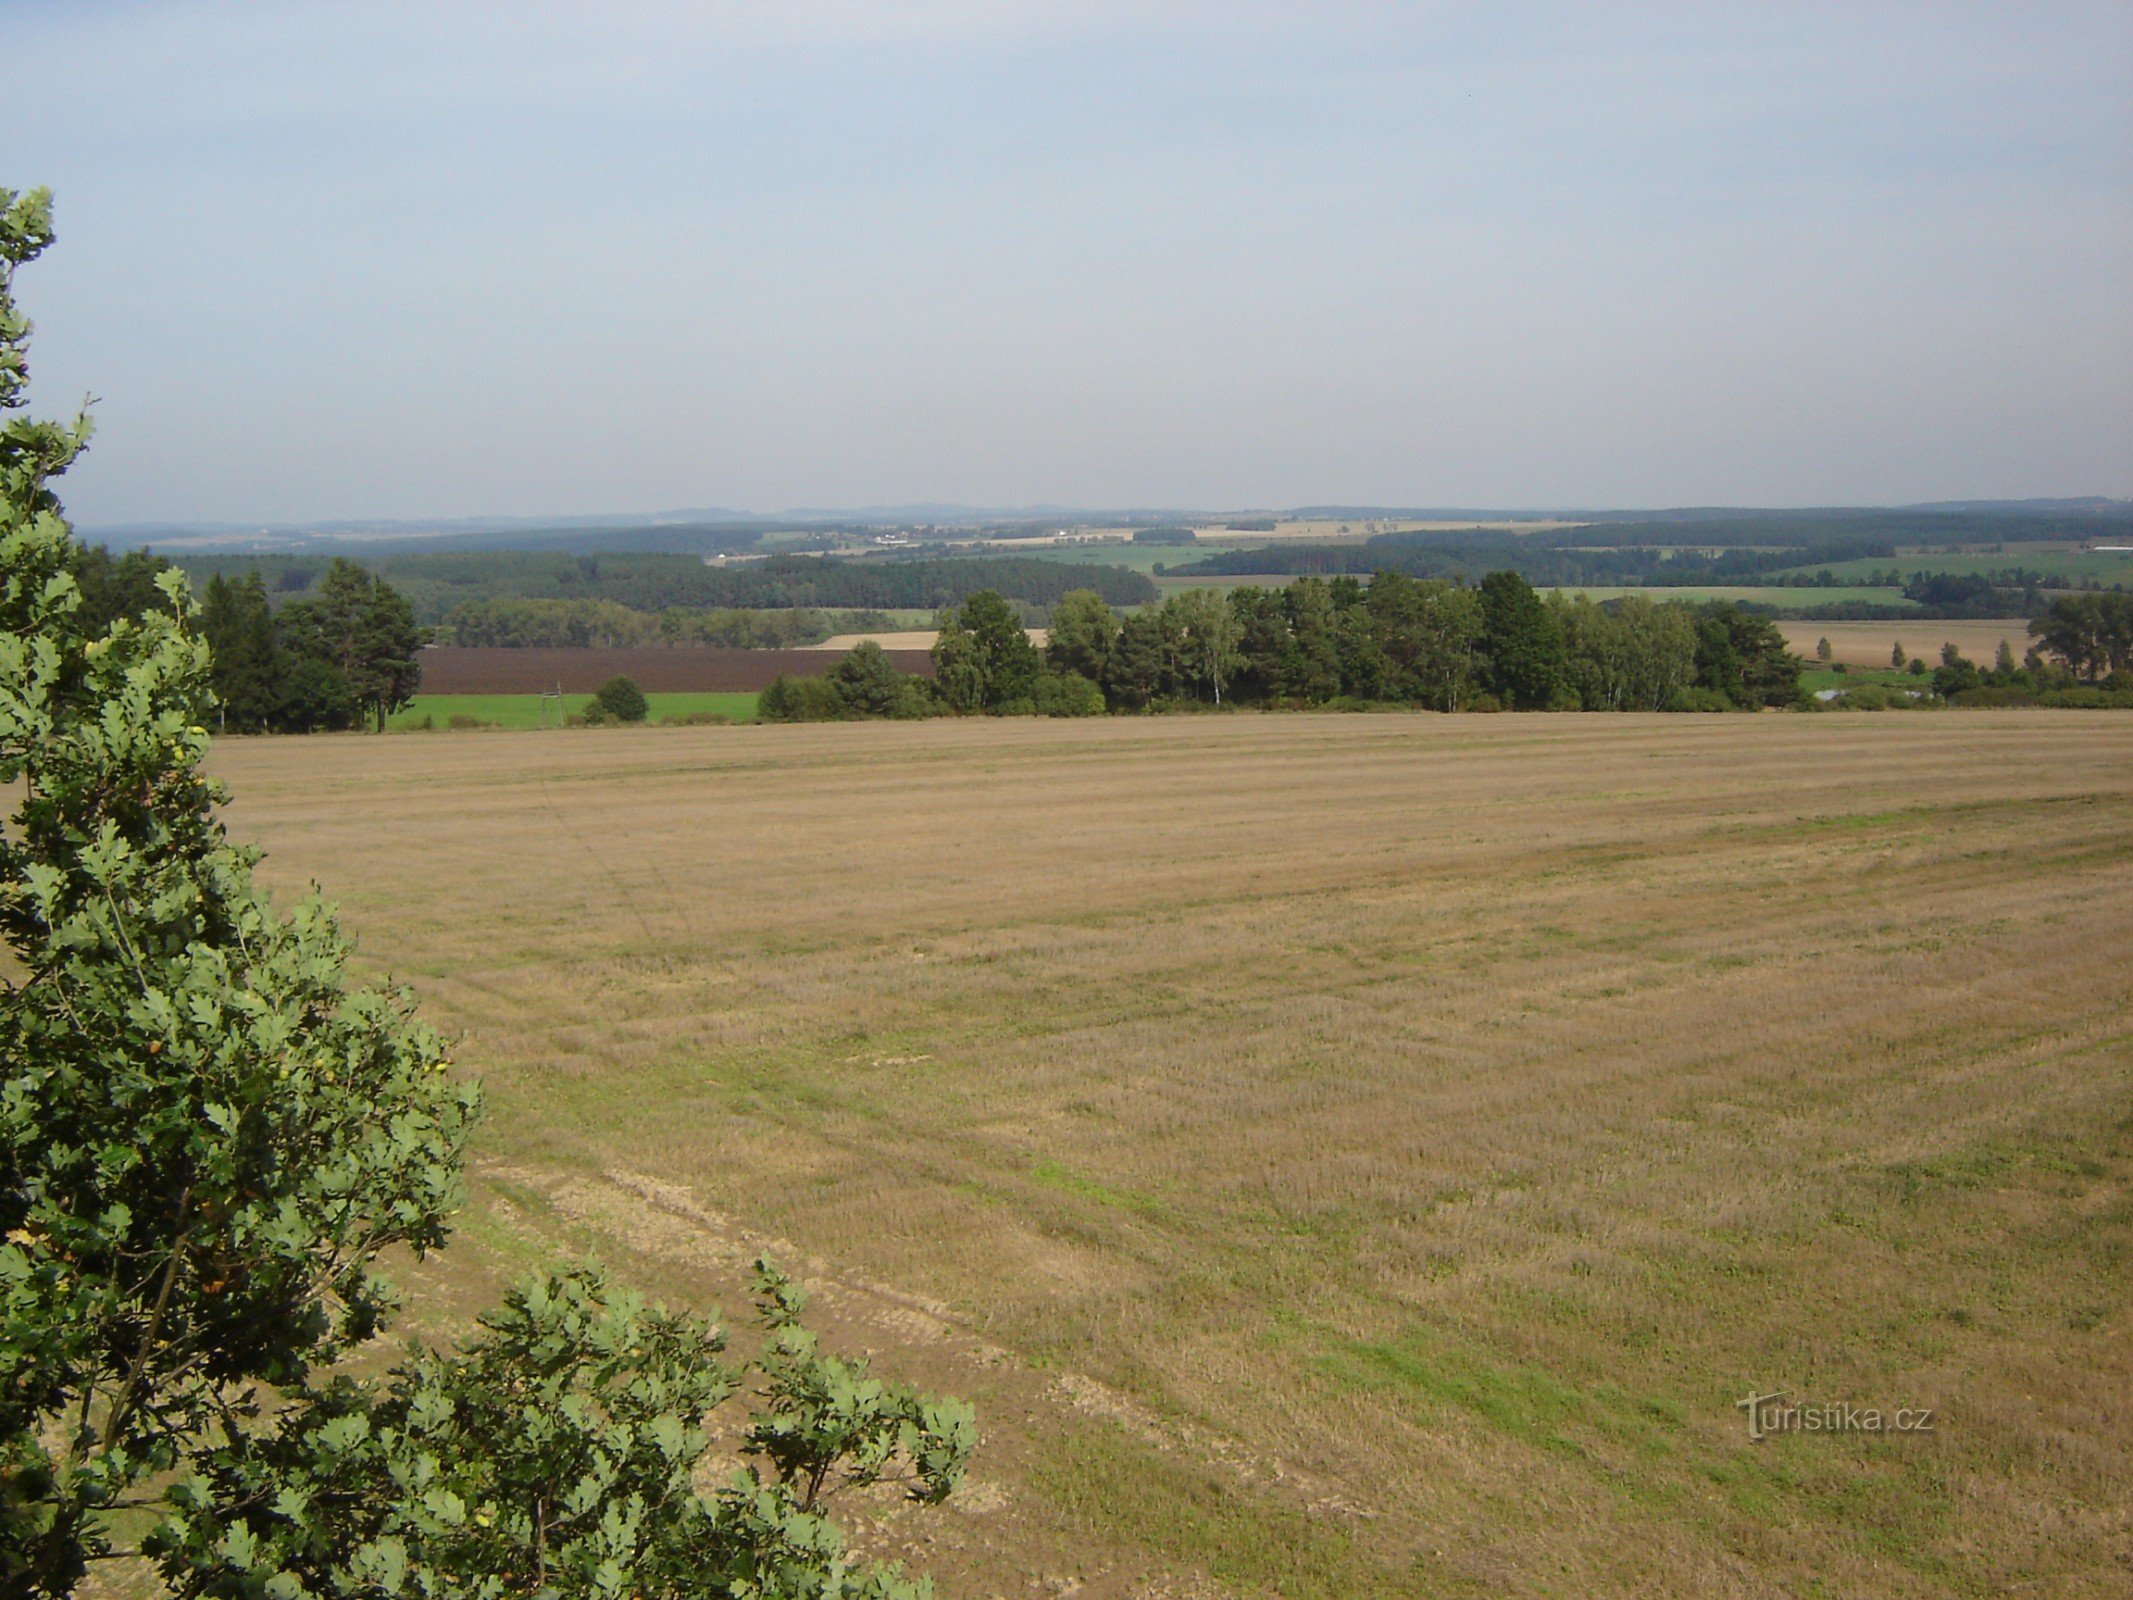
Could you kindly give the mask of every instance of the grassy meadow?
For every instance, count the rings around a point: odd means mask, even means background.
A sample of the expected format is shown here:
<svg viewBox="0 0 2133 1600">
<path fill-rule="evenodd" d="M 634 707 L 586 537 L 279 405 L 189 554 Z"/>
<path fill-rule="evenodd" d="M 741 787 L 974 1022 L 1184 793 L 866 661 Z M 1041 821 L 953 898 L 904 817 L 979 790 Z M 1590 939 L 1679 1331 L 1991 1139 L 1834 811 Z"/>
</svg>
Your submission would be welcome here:
<svg viewBox="0 0 2133 1600">
<path fill-rule="evenodd" d="M 955 1597 L 2123 1595 L 2133 1522 L 2133 717 L 1988 712 L 1930 717 L 1254 716 L 619 730 L 580 737 L 226 739 L 211 758 L 278 886 L 326 885 L 374 969 L 410 981 L 491 1096 L 461 1238 L 405 1275 L 416 1329 L 447 1334 L 508 1275 L 563 1252 L 593 1251 L 655 1293 L 735 1308 L 750 1255 L 770 1248 L 811 1282 L 836 1340 L 978 1404 L 985 1438 L 969 1488 L 937 1514 L 870 1500 L 843 1508 L 869 1548 L 904 1552 Z M 1933 1410 L 1930 1432 L 1748 1435 L 1739 1399 L 1777 1390 L 1809 1403 Z"/>
<path fill-rule="evenodd" d="M 556 725 L 557 701 L 538 694 L 418 694 L 388 720 L 389 731 L 422 731 L 451 728 L 454 716 L 505 730 L 527 730 Z M 649 721 L 700 715 L 719 715 L 737 723 L 753 720 L 758 696 L 753 693 L 723 692 L 647 693 Z M 581 715 L 594 696 L 586 693 L 561 696 L 562 711 L 567 715 Z"/>
<path fill-rule="evenodd" d="M 2091 548 L 2086 546 L 2013 543 L 1991 548 L 1975 547 L 1952 552 L 1938 549 L 1900 548 L 1895 558 L 1864 558 L 1790 569 L 1799 576 L 1812 576 L 1826 569 L 1835 577 L 1858 579 L 1894 567 L 1907 576 L 1919 572 L 1971 575 L 2000 573 L 2014 567 L 2069 584 L 2092 581 L 2108 585 L 2133 583 L 2133 551 Z"/>
</svg>

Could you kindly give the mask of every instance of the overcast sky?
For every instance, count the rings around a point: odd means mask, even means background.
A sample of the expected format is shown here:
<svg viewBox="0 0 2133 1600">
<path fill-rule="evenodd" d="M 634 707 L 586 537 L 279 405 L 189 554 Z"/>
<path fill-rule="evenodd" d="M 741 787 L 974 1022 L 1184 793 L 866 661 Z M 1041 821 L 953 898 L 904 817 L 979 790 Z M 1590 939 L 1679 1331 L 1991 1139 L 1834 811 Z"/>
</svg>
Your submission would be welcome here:
<svg viewBox="0 0 2133 1600">
<path fill-rule="evenodd" d="M 1966 497 L 2133 493 L 2133 4 L 1863 4 L 899 4 L 121 5 L 0 0 L 0 186 L 54 188 L 61 243 L 17 282 L 33 317 L 40 410 L 100 395 L 95 447 L 61 487 L 78 521 L 291 520 L 958 503 L 1238 507 L 1330 502 L 1515 506 L 1871 503 Z"/>
</svg>

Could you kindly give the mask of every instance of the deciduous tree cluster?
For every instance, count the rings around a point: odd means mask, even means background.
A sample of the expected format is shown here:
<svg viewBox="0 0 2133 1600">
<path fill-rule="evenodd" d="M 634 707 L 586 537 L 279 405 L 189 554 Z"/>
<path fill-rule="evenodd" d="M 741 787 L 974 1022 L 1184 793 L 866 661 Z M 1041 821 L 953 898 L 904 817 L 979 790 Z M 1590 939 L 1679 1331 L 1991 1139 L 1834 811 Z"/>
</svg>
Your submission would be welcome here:
<svg viewBox="0 0 2133 1600">
<path fill-rule="evenodd" d="M 982 594 L 942 616 L 932 684 L 896 674 L 882 653 L 864 645 L 824 679 L 782 679 L 766 692 L 759 710 L 768 721 L 963 713 L 1068 715 L 1225 705 L 1411 704 L 1439 710 L 1717 710 L 1794 704 L 1801 667 L 1772 622 L 1730 606 L 1544 599 L 1515 572 L 1491 572 L 1476 587 L 1387 571 L 1371 579 L 1301 577 L 1282 589 L 1189 590 L 1122 617 L 1089 590 L 1069 594 L 1054 608 L 1047 648 L 1040 654 L 1000 597 Z"/>
</svg>

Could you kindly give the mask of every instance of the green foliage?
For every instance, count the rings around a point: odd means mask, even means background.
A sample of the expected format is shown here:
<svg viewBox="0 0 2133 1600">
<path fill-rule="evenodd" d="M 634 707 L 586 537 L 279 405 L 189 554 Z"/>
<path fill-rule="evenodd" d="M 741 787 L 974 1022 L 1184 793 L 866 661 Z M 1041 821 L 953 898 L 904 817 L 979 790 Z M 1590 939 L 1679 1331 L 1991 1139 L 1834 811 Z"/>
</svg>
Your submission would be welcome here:
<svg viewBox="0 0 2133 1600">
<path fill-rule="evenodd" d="M 412 628 L 405 599 L 364 569 L 342 560 L 333 564 L 318 599 L 286 605 L 277 616 L 257 567 L 238 576 L 215 572 L 206 585 L 197 626 L 212 651 L 212 686 L 217 728 L 241 731 L 315 731 L 348 727 L 361 719 L 377 725 L 411 698 L 420 676 L 420 631 Z M 169 611 L 171 605 L 156 584 L 171 565 L 138 550 L 115 562 L 100 548 L 77 550 L 72 567 L 84 597 L 76 619 L 85 632 L 100 632 L 115 620 Z"/>
<path fill-rule="evenodd" d="M 2043 650 L 2079 677 L 2093 681 L 2114 672 L 2133 670 L 2133 595 L 2114 593 L 2085 593 L 2060 598 L 2030 624 L 2029 633 L 2037 638 Z"/>
<path fill-rule="evenodd" d="M 33 326 L 13 299 L 13 278 L 17 268 L 36 259 L 53 240 L 49 190 L 36 189 L 21 193 L 0 187 L 0 488 L 6 492 L 11 516 L 57 510 L 57 502 L 45 485 L 64 471 L 86 445 L 92 429 L 85 412 L 68 424 L 18 415 L 25 407 L 29 370 L 27 352 Z"/>
<path fill-rule="evenodd" d="M 145 550 L 135 550 L 115 559 L 105 547 L 77 545 L 71 567 L 82 597 L 77 620 L 87 633 L 101 633 L 120 617 L 135 617 L 152 610 L 169 610 L 169 604 L 157 581 L 169 563 Z"/>
<path fill-rule="evenodd" d="M 598 598 L 529 598 L 512 596 L 460 603 L 445 615 L 439 634 L 451 644 L 481 647 L 625 647 L 689 645 L 729 648 L 788 648 L 815 644 L 829 637 L 833 630 L 825 612 L 810 608 L 763 610 L 724 608 L 694 610 L 675 607 L 652 613 Z"/>
<path fill-rule="evenodd" d="M 1697 685 L 1691 685 L 1676 692 L 1663 709 L 1675 712 L 1729 712 L 1737 709 L 1736 703 L 1727 695 L 1717 690 Z"/>
<path fill-rule="evenodd" d="M 458 1354 L 417 1353 L 377 1387 L 345 1379 L 306 1394 L 269 1436 L 206 1454 L 174 1496 L 177 1512 L 150 1543 L 174 1591 L 233 1599 L 257 1595 L 616 1596 L 908 1597 L 928 1592 L 893 1568 L 849 1567 L 838 1531 L 819 1511 L 838 1491 L 895 1478 L 922 1504 L 943 1500 L 959 1482 L 975 1442 L 974 1418 L 959 1402 L 930 1400 L 870 1377 L 865 1364 L 823 1355 L 798 1319 L 804 1301 L 795 1285 L 758 1263 L 758 1316 L 768 1332 L 766 1352 L 751 1365 L 728 1361 L 723 1331 L 647 1305 L 586 1269 L 519 1286 Z M 757 1406 L 737 1428 L 743 1451 L 760 1462 L 708 1494 L 697 1485 L 717 1413 L 754 1377 Z"/>
<path fill-rule="evenodd" d="M 1951 699 L 1960 694 L 1983 687 L 1984 679 L 1976 665 L 1963 657 L 1952 643 L 1943 648 L 1941 666 L 1932 673 L 1932 680 L 1934 693 L 1944 699 Z"/>
<path fill-rule="evenodd" d="M 779 675 L 762 693 L 757 704 L 758 720 L 773 723 L 835 721 L 850 718 L 851 710 L 834 684 L 827 677 Z"/>
<path fill-rule="evenodd" d="M 1092 590 L 1080 589 L 1069 592 L 1052 610 L 1046 654 L 1049 664 L 1057 671 L 1076 674 L 1093 683 L 1103 682 L 1120 625 L 1109 606 Z"/>
<path fill-rule="evenodd" d="M 1801 660 L 1791 654 L 1777 626 L 1766 618 L 1723 603 L 1703 607 L 1697 614 L 1696 682 L 1702 687 L 1723 695 L 1740 707 L 1783 706 L 1798 703 Z"/>
<path fill-rule="evenodd" d="M 983 590 L 943 615 L 932 654 L 936 669 L 936 691 L 943 702 L 954 710 L 998 712 L 1030 700 L 1042 662 L 1015 609 L 998 593 Z"/>
<path fill-rule="evenodd" d="M 1104 686 L 1113 702 L 1127 709 L 1145 709 L 1170 688 L 1176 643 L 1168 612 L 1153 608 L 1130 615 L 1123 621 L 1107 668 Z"/>
<path fill-rule="evenodd" d="M 0 1574 L 11 1594 L 64 1594 L 105 1543 L 104 1514 L 144 1477 L 165 1470 L 257 1380 L 286 1384 L 374 1330 L 391 1299 L 372 1264 L 386 1246 L 434 1247 L 458 1192 L 459 1153 L 476 1111 L 475 1092 L 446 1077 L 441 1043 L 412 1020 L 403 996 L 344 990 L 347 943 L 316 900 L 280 915 L 252 884 L 253 853 L 228 842 L 214 813 L 223 793 L 201 773 L 209 661 L 180 575 L 159 575 L 165 605 L 91 633 L 81 624 L 76 550 L 46 482 L 68 460 L 34 427 L 0 451 L 0 782 L 22 784 L 20 805 L 0 833 L 0 925 L 16 974 L 0 993 L 0 1488 Z"/>
<path fill-rule="evenodd" d="M 1698 630 L 1689 612 L 1677 605 L 1656 606 L 1642 597 L 1628 597 L 1604 609 L 1581 596 L 1576 601 L 1551 603 L 1564 637 L 1568 675 L 1584 711 L 1665 710 L 1696 680 Z"/>
<path fill-rule="evenodd" d="M 1032 706 L 1035 714 L 1054 717 L 1078 717 L 1100 715 L 1107 709 L 1103 692 L 1093 681 L 1077 673 L 1056 673 L 1048 671 L 1039 675 L 1032 693 Z"/>
<path fill-rule="evenodd" d="M 922 680 L 898 670 L 878 643 L 869 639 L 859 643 L 832 667 L 826 675 L 849 712 L 858 716 L 907 718 L 928 715 L 932 708 L 930 696 Z"/>
<path fill-rule="evenodd" d="M 1197 588 L 1170 596 L 1164 604 L 1168 632 L 1175 642 L 1173 659 L 1177 678 L 1187 693 L 1221 704 L 1225 685 L 1234 678 L 1243 661 L 1240 653 L 1241 629 L 1236 615 L 1221 591 Z"/>
<path fill-rule="evenodd" d="M 619 723 L 643 723 L 648 715 L 648 704 L 643 693 L 632 679 L 625 675 L 616 675 L 594 691 L 593 704 L 599 707 L 605 719 Z"/>
<path fill-rule="evenodd" d="M 362 567 L 335 557 L 313 598 L 288 604 L 280 617 L 280 627 L 292 653 L 305 660 L 324 662 L 339 672 L 349 700 L 382 733 L 390 713 L 409 701 L 420 684 L 421 670 L 417 655 L 426 637 L 405 597 Z"/>
<path fill-rule="evenodd" d="M 1513 571 L 1488 573 L 1479 588 L 1488 684 L 1504 703 L 1517 710 L 1548 709 L 1569 683 L 1569 667 L 1560 625 L 1529 583 Z"/>
<path fill-rule="evenodd" d="M 589 693 L 564 695 L 559 705 L 555 698 L 529 693 L 442 695 L 421 693 L 391 719 L 389 731 L 417 731 L 429 727 L 472 725 L 505 729 L 534 729 L 552 726 L 582 712 L 592 703 Z M 743 724 L 754 720 L 759 697 L 756 692 L 650 692 L 648 720 L 670 725 Z"/>
<path fill-rule="evenodd" d="M 292 688 L 315 697 L 315 676 L 299 687 L 289 682 L 295 663 L 280 645 L 264 587 L 256 571 L 233 583 L 218 575 L 206 586 L 200 620 L 200 632 L 210 647 L 218 715 L 222 725 L 241 731 L 260 731 L 287 725 L 296 709 Z M 303 706 L 315 726 L 321 708 L 312 697 Z M 344 704 L 332 704 L 328 715 L 345 710 Z M 345 703 L 344 683 L 340 700 Z"/>
<path fill-rule="evenodd" d="M 369 567 L 410 600 L 421 623 L 445 623 L 460 607 L 497 601 L 552 600 L 605 603 L 640 615 L 665 630 L 667 613 L 698 614 L 734 609 L 808 612 L 830 609 L 915 610 L 932 613 L 985 589 L 1037 606 L 1056 604 L 1070 589 L 1094 589 L 1112 606 L 1154 602 L 1157 589 L 1146 574 L 1107 564 L 1066 563 L 1030 557 L 851 560 L 786 554 L 725 565 L 708 565 L 694 554 L 623 552 L 573 556 L 549 551 L 375 552 L 364 557 Z M 187 556 L 179 561 L 199 581 L 259 565 L 271 592 L 302 598 L 314 594 L 330 563 L 316 555 Z M 674 642 L 724 642 L 712 639 L 677 638 Z"/>
</svg>

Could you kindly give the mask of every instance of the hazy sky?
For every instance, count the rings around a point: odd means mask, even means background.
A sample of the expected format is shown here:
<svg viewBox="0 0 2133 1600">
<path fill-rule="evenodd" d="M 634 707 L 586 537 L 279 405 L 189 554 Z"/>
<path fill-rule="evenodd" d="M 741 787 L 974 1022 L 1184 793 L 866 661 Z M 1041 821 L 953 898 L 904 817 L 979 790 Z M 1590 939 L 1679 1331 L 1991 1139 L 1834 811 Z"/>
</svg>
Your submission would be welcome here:
<svg viewBox="0 0 2133 1600">
<path fill-rule="evenodd" d="M 101 433 L 62 491 L 79 521 L 290 520 L 954 502 L 1110 505 L 1847 503 L 2133 491 L 2133 4 L 1349 4 L 977 3 L 117 5 L 0 0 L 0 185 L 56 189 L 61 243 L 17 282 L 37 323 L 36 389 L 47 412 L 94 390 Z"/>
</svg>

